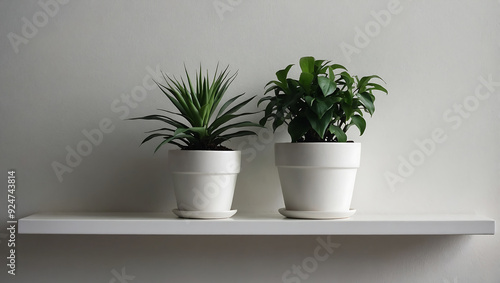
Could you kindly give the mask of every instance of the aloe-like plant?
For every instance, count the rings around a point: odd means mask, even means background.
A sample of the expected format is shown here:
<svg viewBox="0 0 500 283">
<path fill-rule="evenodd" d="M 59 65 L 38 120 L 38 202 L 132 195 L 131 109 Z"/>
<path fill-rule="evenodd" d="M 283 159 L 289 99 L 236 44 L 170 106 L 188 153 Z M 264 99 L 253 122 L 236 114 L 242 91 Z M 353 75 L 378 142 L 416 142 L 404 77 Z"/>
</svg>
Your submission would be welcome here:
<svg viewBox="0 0 500 283">
<path fill-rule="evenodd" d="M 171 115 L 169 116 L 157 114 L 134 118 L 130 120 L 152 120 L 164 122 L 167 126 L 145 133 L 151 133 L 142 142 L 142 144 L 155 138 L 162 138 L 161 143 L 156 147 L 155 152 L 162 146 L 168 143 L 173 144 L 185 150 L 231 150 L 220 144 L 233 138 L 257 134 L 249 130 L 230 131 L 237 128 L 248 127 L 261 127 L 260 125 L 249 121 L 234 122 L 233 120 L 239 117 L 255 114 L 255 112 L 236 113 L 243 107 L 249 103 L 255 96 L 244 100 L 234 105 L 232 104 L 245 93 L 238 95 L 228 100 L 219 108 L 218 107 L 228 88 L 237 76 L 237 72 L 231 75 L 227 67 L 219 72 L 218 64 L 211 82 L 207 71 L 206 76 L 202 76 L 202 69 L 200 64 L 200 69 L 196 73 L 194 83 L 185 67 L 186 79 L 179 80 L 171 77 L 162 72 L 165 83 L 154 81 L 179 112 L 175 112 L 162 109 L 157 109 Z"/>
<path fill-rule="evenodd" d="M 346 68 L 338 64 L 330 64 L 330 61 L 317 60 L 313 57 L 303 57 L 299 60 L 301 71 L 299 79 L 288 78 L 288 74 L 293 65 L 289 65 L 276 73 L 277 80 L 271 81 L 266 85 L 267 89 L 265 93 L 274 92 L 274 96 L 267 96 L 259 100 L 258 104 L 267 101 L 264 116 L 259 122 L 263 127 L 269 120 L 273 120 L 272 126 L 274 130 L 285 123 L 288 127 L 288 132 L 293 142 L 347 142 L 347 130 L 353 125 L 357 127 L 362 135 L 366 127 L 366 122 L 363 116 L 364 112 L 372 115 L 375 110 L 374 104 L 375 98 L 373 91 L 389 92 L 379 84 L 372 82 L 372 79 L 379 79 L 383 81 L 380 77 L 375 75 L 359 78 L 348 73 Z"/>
</svg>

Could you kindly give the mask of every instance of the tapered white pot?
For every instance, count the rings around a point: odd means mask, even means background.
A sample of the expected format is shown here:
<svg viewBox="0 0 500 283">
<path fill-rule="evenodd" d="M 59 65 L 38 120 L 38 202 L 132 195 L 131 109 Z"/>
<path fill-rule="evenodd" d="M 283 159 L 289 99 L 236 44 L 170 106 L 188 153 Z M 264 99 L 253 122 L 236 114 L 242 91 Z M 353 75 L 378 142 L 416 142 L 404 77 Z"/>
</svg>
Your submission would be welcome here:
<svg viewBox="0 0 500 283">
<path fill-rule="evenodd" d="M 169 171 L 171 172 L 174 190 L 179 211 L 214 212 L 226 212 L 230 211 L 232 204 L 237 175 L 240 171 L 241 155 L 241 151 L 211 151 L 189 150 L 170 150 L 168 158 Z"/>
<path fill-rule="evenodd" d="M 360 164 L 361 143 L 278 143 L 275 146 L 275 162 L 278 169 L 286 210 L 293 211 L 303 211 L 348 212 L 350 208 L 353 192 L 357 170 Z"/>
</svg>

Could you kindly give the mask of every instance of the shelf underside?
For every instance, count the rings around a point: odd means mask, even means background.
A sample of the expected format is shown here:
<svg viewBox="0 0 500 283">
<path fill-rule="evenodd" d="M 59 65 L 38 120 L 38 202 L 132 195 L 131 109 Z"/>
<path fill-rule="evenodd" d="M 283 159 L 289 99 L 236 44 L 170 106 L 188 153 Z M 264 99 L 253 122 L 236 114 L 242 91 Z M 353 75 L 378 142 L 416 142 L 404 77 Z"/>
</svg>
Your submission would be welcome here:
<svg viewBox="0 0 500 283">
<path fill-rule="evenodd" d="M 66 213 L 39 213 L 20 219 L 18 230 L 19 234 L 80 234 L 103 235 L 493 235 L 495 231 L 495 220 L 472 214 L 366 214 L 358 213 L 348 219 L 324 220 L 287 219 L 277 213 L 270 213 L 252 214 L 238 213 L 230 219 L 207 220 L 181 219 L 170 213 L 86 213 L 80 212 Z"/>
</svg>

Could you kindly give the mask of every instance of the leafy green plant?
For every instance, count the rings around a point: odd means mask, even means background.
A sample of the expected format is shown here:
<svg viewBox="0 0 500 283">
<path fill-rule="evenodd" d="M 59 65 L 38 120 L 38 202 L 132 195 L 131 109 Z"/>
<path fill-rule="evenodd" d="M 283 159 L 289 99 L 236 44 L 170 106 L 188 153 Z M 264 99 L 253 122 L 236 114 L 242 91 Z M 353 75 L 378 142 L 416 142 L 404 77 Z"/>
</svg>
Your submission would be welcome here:
<svg viewBox="0 0 500 283">
<path fill-rule="evenodd" d="M 233 122 L 236 118 L 253 114 L 249 112 L 243 113 L 236 112 L 249 103 L 255 96 L 244 100 L 234 105 L 232 104 L 245 93 L 238 95 L 228 100 L 219 108 L 218 107 L 229 86 L 234 80 L 237 73 L 231 75 L 228 70 L 229 66 L 219 72 L 218 64 L 214 76 L 210 82 L 208 71 L 203 77 L 201 66 L 195 76 L 194 85 L 185 67 L 186 80 L 182 77 L 180 81 L 163 73 L 164 84 L 154 81 L 179 112 L 174 112 L 162 109 L 157 109 L 171 115 L 169 116 L 157 114 L 130 119 L 154 120 L 164 122 L 167 126 L 145 133 L 150 133 L 141 144 L 156 138 L 164 139 L 156 148 L 155 152 L 163 145 L 169 143 L 186 150 L 231 150 L 220 144 L 233 138 L 250 135 L 255 135 L 254 131 L 243 130 L 228 132 L 237 128 L 248 127 L 262 127 L 258 124 L 247 121 Z"/>
<path fill-rule="evenodd" d="M 348 73 L 346 68 L 338 64 L 330 64 L 330 61 L 317 60 L 313 57 L 304 57 L 299 60 L 301 71 L 299 79 L 287 78 L 288 74 L 293 65 L 289 65 L 276 73 L 277 80 L 271 81 L 266 85 L 267 89 L 265 93 L 274 92 L 274 96 L 267 96 L 259 100 L 258 104 L 267 101 L 264 116 L 260 121 L 260 125 L 265 125 L 269 120 L 273 121 L 272 126 L 274 130 L 285 123 L 288 127 L 288 132 L 293 142 L 347 142 L 347 130 L 353 125 L 357 127 L 362 135 L 366 127 L 366 122 L 363 116 L 364 112 L 372 115 L 375 110 L 374 104 L 375 98 L 373 91 L 389 92 L 379 84 L 373 83 L 371 79 L 382 79 L 376 75 L 359 78 Z"/>
</svg>

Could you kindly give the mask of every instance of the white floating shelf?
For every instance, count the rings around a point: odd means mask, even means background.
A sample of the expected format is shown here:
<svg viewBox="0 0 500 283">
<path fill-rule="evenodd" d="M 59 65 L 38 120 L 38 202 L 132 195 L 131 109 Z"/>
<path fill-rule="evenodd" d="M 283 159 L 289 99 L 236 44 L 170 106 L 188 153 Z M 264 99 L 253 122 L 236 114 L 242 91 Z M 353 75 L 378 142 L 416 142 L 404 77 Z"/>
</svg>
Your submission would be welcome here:
<svg viewBox="0 0 500 283">
<path fill-rule="evenodd" d="M 104 235 L 468 235 L 493 235 L 495 231 L 495 221 L 489 218 L 471 214 L 363 214 L 359 212 L 350 218 L 333 220 L 312 220 L 290 219 L 285 218 L 277 213 L 251 214 L 238 213 L 230 219 L 208 220 L 180 219 L 170 213 L 42 213 L 29 216 L 19 220 L 18 233 L 23 234 L 81 234 Z"/>
</svg>

